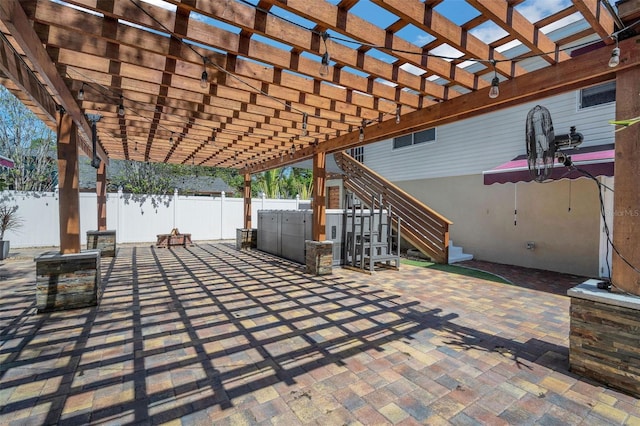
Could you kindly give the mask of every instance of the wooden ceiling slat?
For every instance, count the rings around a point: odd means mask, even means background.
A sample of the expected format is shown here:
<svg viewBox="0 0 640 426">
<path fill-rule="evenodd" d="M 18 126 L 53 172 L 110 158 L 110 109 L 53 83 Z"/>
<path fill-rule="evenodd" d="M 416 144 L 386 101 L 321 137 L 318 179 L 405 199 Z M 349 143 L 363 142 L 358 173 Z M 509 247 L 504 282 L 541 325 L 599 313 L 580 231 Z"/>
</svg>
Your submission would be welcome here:
<svg viewBox="0 0 640 426">
<path fill-rule="evenodd" d="M 401 17 L 417 27 L 433 35 L 441 43 L 446 43 L 451 46 L 471 57 L 483 60 L 493 59 L 499 61 L 507 61 L 506 57 L 500 53 L 495 51 L 482 41 L 449 20 L 432 8 L 426 7 L 424 3 L 418 0 L 372 0 L 372 2 Z M 516 76 L 526 72 L 519 66 L 512 67 L 509 61 L 496 63 L 496 69 L 506 76 Z"/>
<path fill-rule="evenodd" d="M 52 91 L 56 93 L 65 109 L 76 124 L 82 136 L 79 144 L 86 155 L 93 156 L 93 151 L 91 144 L 91 128 L 86 118 L 80 109 L 71 93 L 58 73 L 54 64 L 46 52 L 17 0 L 3 0 L 0 4 L 0 19 L 16 40 L 25 53 L 30 57 L 33 65 Z M 97 155 L 108 165 L 108 157 L 100 143 L 97 148 Z"/>
<path fill-rule="evenodd" d="M 557 50 L 557 45 L 552 41 L 512 6 L 505 2 L 493 0 L 465 0 L 471 5 L 478 10 L 484 15 L 489 17 L 494 23 L 510 34 L 512 34 L 530 49 L 533 53 L 541 55 L 550 64 L 569 59 L 569 54 Z"/>
<path fill-rule="evenodd" d="M 571 0 L 576 8 L 605 43 L 610 44 L 614 43 L 614 39 L 609 36 L 615 31 L 614 19 L 606 8 L 602 4 L 601 0 Z"/>
<path fill-rule="evenodd" d="M 488 83 L 477 79 L 475 75 L 457 67 L 442 59 L 431 57 L 421 57 L 417 54 L 409 54 L 401 51 L 408 51 L 421 52 L 420 47 L 410 43 L 395 35 L 388 36 L 384 30 L 350 13 L 346 13 L 346 19 L 339 18 L 338 8 L 326 2 L 320 3 L 303 0 L 266 0 L 269 4 L 273 4 L 333 30 L 347 35 L 355 40 L 378 46 L 386 46 L 397 50 L 384 52 L 419 67 L 428 67 L 429 71 L 444 78 L 454 80 L 461 86 L 471 89 L 486 87 Z"/>
<path fill-rule="evenodd" d="M 299 0 L 261 0 L 256 7 L 241 1 L 167 0 L 177 7 L 173 10 L 141 1 L 66 0 L 63 4 L 49 0 L 1 0 L 0 5 L 0 29 L 33 73 L 22 72 L 40 83 L 22 81 L 15 70 L 7 87 L 55 127 L 55 118 L 41 111 L 37 103 L 61 104 L 83 113 L 98 113 L 104 116 L 97 127 L 100 141 L 112 157 L 186 164 L 219 165 L 257 170 L 299 161 L 317 150 L 328 151 L 358 145 L 358 130 L 363 118 L 369 122 L 364 143 L 510 105 L 535 96 L 548 95 L 611 77 L 604 70 L 575 70 L 573 66 L 600 66 L 559 52 L 557 47 L 596 34 L 610 44 L 613 19 L 597 0 L 573 0 L 573 5 L 531 24 L 514 7 L 523 0 L 467 0 L 481 14 L 459 26 L 433 9 L 442 0 L 370 0 L 396 17 L 385 30 L 356 15 L 357 0 L 343 0 L 337 4 Z M 499 100 L 486 100 L 487 68 L 471 73 L 457 66 L 463 59 L 448 61 L 388 49 L 424 52 L 446 44 L 476 59 L 496 58 L 498 71 L 513 81 L 502 83 Z M 494 49 L 516 39 L 536 54 L 542 55 L 551 66 L 529 74 Z M 553 43 L 539 30 L 579 11 L 591 27 Z M 356 41 L 353 46 L 330 38 L 327 45 L 333 65 L 328 76 L 319 76 L 319 58 L 325 48 L 319 33 L 328 29 Z M 508 35 L 487 45 L 468 32 L 490 20 L 507 31 Z M 411 44 L 396 34 L 411 24 L 436 37 L 427 47 Z M 275 6 L 311 23 L 306 30 L 267 12 Z M 206 55 L 210 84 L 204 90 L 199 83 L 204 64 L 202 55 Z M 6 81 L 7 67 L 17 65 L 9 62 L 0 53 L 0 82 Z M 16 6 L 27 17 L 18 26 L 8 18 Z M 214 22 L 192 18 L 196 13 L 235 27 L 240 34 Z M 395 59 L 391 62 L 376 58 L 373 45 L 387 47 L 379 49 Z M 626 44 L 623 50 L 626 68 L 637 52 Z M 307 113 L 309 136 L 302 136 L 302 114 Z M 120 94 L 124 96 L 126 115 L 117 115 Z M 403 116 L 400 126 L 395 123 L 395 109 L 401 105 Z M 75 97 L 84 82 L 85 100 L 76 102 Z M 288 156 L 292 142 L 296 147 L 295 157 Z M 421 74 L 409 69 L 408 65 L 425 71 Z M 559 72 L 580 75 L 560 77 Z M 68 2 L 85 9 L 70 8 Z M 275 45 L 261 37 L 280 42 Z M 28 92 L 36 101 L 19 92 Z M 85 10 L 103 13 L 95 16 Z"/>
</svg>

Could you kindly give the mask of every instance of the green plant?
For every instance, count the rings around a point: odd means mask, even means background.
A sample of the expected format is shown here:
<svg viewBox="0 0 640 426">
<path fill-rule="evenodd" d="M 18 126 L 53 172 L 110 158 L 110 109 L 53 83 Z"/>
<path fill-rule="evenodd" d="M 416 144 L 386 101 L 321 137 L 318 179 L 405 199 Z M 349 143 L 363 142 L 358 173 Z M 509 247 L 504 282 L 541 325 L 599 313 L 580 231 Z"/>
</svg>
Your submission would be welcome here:
<svg viewBox="0 0 640 426">
<path fill-rule="evenodd" d="M 17 214 L 18 206 L 10 206 L 3 204 L 0 207 L 0 240 L 4 240 L 4 235 L 5 231 L 19 228 L 23 225 L 22 220 Z"/>
</svg>

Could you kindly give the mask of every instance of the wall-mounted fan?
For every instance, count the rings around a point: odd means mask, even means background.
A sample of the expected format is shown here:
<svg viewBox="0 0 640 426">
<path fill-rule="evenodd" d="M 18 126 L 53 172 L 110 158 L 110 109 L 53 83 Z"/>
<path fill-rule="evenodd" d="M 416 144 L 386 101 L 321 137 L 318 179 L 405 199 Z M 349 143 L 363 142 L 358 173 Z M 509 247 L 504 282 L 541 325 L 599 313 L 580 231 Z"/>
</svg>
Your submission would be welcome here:
<svg viewBox="0 0 640 426">
<path fill-rule="evenodd" d="M 560 162 L 567 166 L 571 165 L 571 158 L 560 151 L 573 148 L 581 144 L 583 140 L 583 135 L 577 132 L 575 126 L 571 126 L 569 134 L 555 135 L 550 113 L 547 108 L 537 105 L 530 110 L 527 116 L 526 129 L 526 142 L 528 166 L 532 179 L 538 182 L 542 182 L 550 177 L 553 166 L 556 159 Z"/>
</svg>

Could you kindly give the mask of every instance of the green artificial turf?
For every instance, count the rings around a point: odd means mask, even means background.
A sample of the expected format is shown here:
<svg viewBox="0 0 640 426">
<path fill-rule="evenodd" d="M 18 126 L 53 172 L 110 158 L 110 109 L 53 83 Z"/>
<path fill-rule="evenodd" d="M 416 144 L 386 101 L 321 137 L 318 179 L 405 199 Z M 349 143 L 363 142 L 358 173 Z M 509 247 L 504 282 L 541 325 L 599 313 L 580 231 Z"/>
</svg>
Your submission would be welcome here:
<svg viewBox="0 0 640 426">
<path fill-rule="evenodd" d="M 448 264 L 439 264 L 424 260 L 419 260 L 405 259 L 401 259 L 401 264 L 403 264 L 432 269 L 449 273 L 472 277 L 484 280 L 507 284 L 512 284 L 496 275 L 490 273 L 467 268 Z"/>
</svg>

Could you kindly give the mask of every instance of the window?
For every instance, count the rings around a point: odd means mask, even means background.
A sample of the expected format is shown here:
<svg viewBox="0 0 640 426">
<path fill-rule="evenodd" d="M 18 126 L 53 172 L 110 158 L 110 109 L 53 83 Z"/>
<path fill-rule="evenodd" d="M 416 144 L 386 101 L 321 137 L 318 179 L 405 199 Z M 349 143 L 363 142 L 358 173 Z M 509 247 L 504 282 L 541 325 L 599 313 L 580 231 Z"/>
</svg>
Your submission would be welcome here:
<svg viewBox="0 0 640 426">
<path fill-rule="evenodd" d="M 360 162 L 363 163 L 364 161 L 364 148 L 365 147 L 361 146 L 360 147 L 352 148 L 351 147 L 350 154 L 355 160 Z"/>
<path fill-rule="evenodd" d="M 616 90 L 616 85 L 614 80 L 603 84 L 583 89 L 580 92 L 580 108 L 585 108 L 608 103 L 615 102 Z"/>
<path fill-rule="evenodd" d="M 418 144 L 432 142 L 436 140 L 436 128 L 430 128 L 418 132 L 394 138 L 393 143 L 393 148 L 396 149 Z"/>
</svg>

